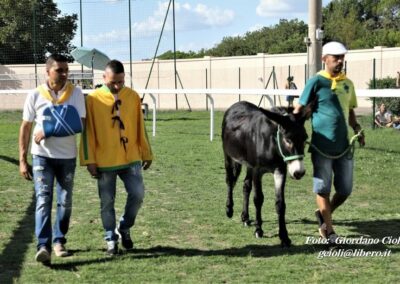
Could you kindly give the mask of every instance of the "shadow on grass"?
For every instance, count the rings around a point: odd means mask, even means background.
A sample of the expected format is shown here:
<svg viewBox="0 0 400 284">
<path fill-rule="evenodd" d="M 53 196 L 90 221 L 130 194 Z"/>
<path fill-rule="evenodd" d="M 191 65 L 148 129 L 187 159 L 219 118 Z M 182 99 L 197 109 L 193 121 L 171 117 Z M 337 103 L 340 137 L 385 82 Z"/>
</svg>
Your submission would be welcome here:
<svg viewBox="0 0 400 284">
<path fill-rule="evenodd" d="M 19 166 L 19 160 L 18 160 L 14 158 L 2 155 L 0 155 L 0 159 L 11 163 L 15 165 Z"/>
<path fill-rule="evenodd" d="M 0 155 L 0 160 L 3 160 L 8 162 L 17 166 L 19 166 L 19 160 L 18 160 L 14 158 L 2 155 Z M 31 176 L 33 176 L 32 167 L 33 166 L 29 164 L 28 166 L 28 170 L 29 170 Z"/>
<path fill-rule="evenodd" d="M 353 227 L 349 230 L 361 235 L 368 236 L 372 238 L 377 238 L 381 239 L 385 237 L 391 236 L 399 238 L 400 234 L 400 219 L 390 219 L 386 220 L 346 220 L 342 220 L 335 222 L 337 225 L 344 226 Z"/>
<path fill-rule="evenodd" d="M 293 245 L 289 248 L 283 248 L 279 245 L 268 246 L 266 245 L 249 245 L 238 248 L 231 248 L 212 250 L 205 250 L 193 248 L 181 248 L 166 246 L 159 246 L 143 249 L 135 249 L 118 256 L 87 260 L 74 261 L 63 263 L 52 264 L 50 268 L 56 270 L 78 271 L 79 266 L 110 262 L 129 259 L 135 260 L 168 257 L 211 257 L 215 256 L 236 257 L 244 257 L 269 258 L 269 257 L 297 255 L 297 254 L 318 256 L 319 252 L 329 250 L 328 246 L 321 244 L 304 244 L 299 246 Z M 377 246 L 373 247 L 370 245 L 341 245 L 340 249 L 358 249 L 368 251 L 380 249 L 383 253 L 386 248 Z M 398 253 L 400 248 L 391 248 L 392 253 Z"/>
<path fill-rule="evenodd" d="M 382 152 L 388 154 L 386 153 L 400 154 L 400 151 L 391 149 L 379 148 L 375 147 L 365 146 L 364 149 L 378 152 Z"/>
<path fill-rule="evenodd" d="M 369 238 L 379 239 L 381 240 L 386 237 L 400 238 L 400 219 L 386 219 L 384 220 L 342 220 L 334 221 L 334 226 L 343 226 L 350 227 L 348 231 L 354 232 L 354 234 L 344 236 L 350 238 L 358 238 L 362 236 Z M 317 227 L 317 222 L 313 220 L 306 219 L 302 219 L 297 223 L 310 224 L 315 224 Z M 296 224 L 296 221 L 292 222 Z"/>
<path fill-rule="evenodd" d="M 19 278 L 23 266 L 25 255 L 30 245 L 33 241 L 34 233 L 34 227 L 35 197 L 33 193 L 31 200 L 31 202 L 26 210 L 25 215 L 18 223 L 16 228 L 13 232 L 10 239 L 9 243 L 5 247 L 0 257 L 0 283 L 14 283 L 15 280 Z"/>
<path fill-rule="evenodd" d="M 107 257 L 95 259 L 83 260 L 52 264 L 50 269 L 61 270 L 77 271 L 79 266 L 129 259 L 133 259 L 137 260 L 144 259 L 166 257 L 211 257 L 215 256 L 238 257 L 247 257 L 266 258 L 279 256 L 302 255 L 314 255 L 316 258 L 320 252 L 329 250 L 328 245 L 317 243 L 308 243 L 310 244 L 293 245 L 289 248 L 283 248 L 279 245 L 249 245 L 242 247 L 236 247 L 221 249 L 209 249 L 211 250 L 192 248 L 182 248 L 167 246 L 158 246 L 150 248 L 139 248 L 112 258 Z M 360 238 L 361 235 L 367 238 L 372 238 L 381 240 L 387 236 L 393 236 L 393 238 L 399 238 L 400 219 L 392 219 L 390 220 L 358 221 L 346 220 L 335 223 L 340 226 L 347 226 L 355 229 L 349 229 L 357 233 L 346 238 Z M 390 246 L 381 242 L 377 244 L 345 244 L 340 246 L 340 249 L 345 249 L 371 251 L 380 251 L 383 253 L 387 250 L 391 250 L 391 254 L 400 253 L 400 246 L 396 244 Z M 316 224 L 316 222 L 307 219 L 289 222 L 291 223 L 308 224 Z"/>
<path fill-rule="evenodd" d="M 123 260 L 129 258 L 136 259 L 134 260 L 142 259 L 177 256 L 175 257 L 195 257 L 199 256 L 208 257 L 217 256 L 240 257 L 246 257 L 250 256 L 255 257 L 261 257 L 265 258 L 269 257 L 273 257 L 281 255 L 312 254 L 324 249 L 327 246 L 321 245 L 308 245 L 292 246 L 289 248 L 283 248 L 279 245 L 268 246 L 264 245 L 249 245 L 244 247 L 210 250 L 205 250 L 193 248 L 181 248 L 166 246 L 158 246 L 150 248 L 140 249 L 135 249 L 129 252 L 125 252 L 119 256 L 98 258 L 97 259 L 74 261 L 63 263 L 56 263 L 51 265 L 50 268 L 56 270 L 61 270 L 78 271 L 77 267 L 84 265 L 88 265 L 113 261 Z"/>
<path fill-rule="evenodd" d="M 390 249 L 394 252 L 400 252 L 400 219 L 389 219 L 385 220 L 339 220 L 334 222 L 334 226 L 341 226 L 350 227 L 348 230 L 354 233 L 343 236 L 344 238 L 360 239 L 362 235 L 364 239 L 372 240 L 371 239 L 379 240 L 379 244 L 374 244 L 368 245 L 364 248 L 371 250 L 372 248 L 377 249 Z M 317 222 L 312 220 L 306 219 L 302 219 L 297 222 L 295 221 L 291 223 L 314 224 L 317 226 Z M 395 248 L 388 246 L 387 242 L 389 239 L 396 240 L 394 244 L 396 246 Z M 385 244 L 383 242 L 384 240 Z"/>
</svg>

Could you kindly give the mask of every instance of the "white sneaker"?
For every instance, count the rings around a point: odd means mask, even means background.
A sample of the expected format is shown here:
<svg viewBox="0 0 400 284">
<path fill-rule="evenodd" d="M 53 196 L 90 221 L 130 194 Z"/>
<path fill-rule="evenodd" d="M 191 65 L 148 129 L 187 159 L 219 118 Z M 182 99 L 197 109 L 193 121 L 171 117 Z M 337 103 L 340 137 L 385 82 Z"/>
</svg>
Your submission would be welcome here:
<svg viewBox="0 0 400 284">
<path fill-rule="evenodd" d="M 118 253 L 118 243 L 115 241 L 107 241 L 107 254 L 111 256 L 117 255 Z"/>
<path fill-rule="evenodd" d="M 38 251 L 35 256 L 35 260 L 38 262 L 45 263 L 49 263 L 51 259 L 51 255 L 49 251 L 43 246 Z"/>
</svg>

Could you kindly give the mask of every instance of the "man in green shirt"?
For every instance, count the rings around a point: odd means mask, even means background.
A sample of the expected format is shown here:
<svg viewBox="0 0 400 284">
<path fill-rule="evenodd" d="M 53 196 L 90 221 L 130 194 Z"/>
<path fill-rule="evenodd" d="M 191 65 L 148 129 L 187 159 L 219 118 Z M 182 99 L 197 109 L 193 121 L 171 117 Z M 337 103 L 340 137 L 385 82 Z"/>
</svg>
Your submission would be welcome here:
<svg viewBox="0 0 400 284">
<path fill-rule="evenodd" d="M 310 149 L 313 166 L 313 190 L 316 194 L 316 201 L 319 209 L 315 211 L 319 224 L 319 230 L 321 237 L 326 238 L 330 244 L 334 244 L 337 238 L 332 225 L 332 214 L 348 197 L 352 193 L 353 175 L 353 157 L 349 152 L 337 158 L 348 149 L 349 141 L 348 124 L 352 127 L 356 134 L 362 129 L 357 122 L 354 110 L 357 106 L 357 101 L 353 84 L 342 71 L 344 62 L 344 58 L 347 51 L 343 44 L 336 42 L 329 42 L 323 46 L 322 59 L 325 64 L 325 68 L 307 82 L 298 104 L 295 108 L 294 113 L 299 113 L 309 102 L 315 102 L 311 113 L 312 123 L 312 138 L 311 143 L 314 145 Z M 332 179 L 335 189 L 335 194 L 330 198 Z M 359 141 L 361 146 L 365 144 L 364 137 L 360 136 Z"/>
</svg>

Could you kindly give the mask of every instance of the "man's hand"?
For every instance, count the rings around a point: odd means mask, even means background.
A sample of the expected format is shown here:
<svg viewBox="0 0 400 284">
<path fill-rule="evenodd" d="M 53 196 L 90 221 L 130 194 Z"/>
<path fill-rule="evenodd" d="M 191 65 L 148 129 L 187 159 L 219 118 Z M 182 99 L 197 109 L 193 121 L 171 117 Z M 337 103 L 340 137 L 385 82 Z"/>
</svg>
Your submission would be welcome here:
<svg viewBox="0 0 400 284">
<path fill-rule="evenodd" d="M 364 132 L 361 132 L 359 138 L 358 136 L 358 140 L 360 147 L 364 147 L 365 145 L 365 137 Z"/>
<path fill-rule="evenodd" d="M 32 167 L 25 161 L 20 161 L 19 166 L 20 175 L 26 179 L 27 180 L 32 180 Z"/>
<path fill-rule="evenodd" d="M 151 165 L 152 164 L 152 160 L 145 160 L 141 162 L 143 163 L 142 164 L 143 170 L 147 170 Z"/>
<path fill-rule="evenodd" d="M 38 132 L 34 134 L 34 139 L 35 143 L 39 145 L 42 139 L 43 141 L 46 138 L 44 132 L 41 130 L 39 131 Z"/>
<path fill-rule="evenodd" d="M 364 147 L 365 145 L 365 137 L 364 132 L 361 128 L 360 124 L 357 123 L 354 128 L 354 133 L 359 135 L 358 138 L 357 137 L 360 147 Z"/>
<path fill-rule="evenodd" d="M 99 178 L 99 174 L 97 170 L 97 165 L 95 164 L 88 164 L 87 167 L 87 169 L 90 174 L 92 178 L 96 178 L 97 179 Z"/>
</svg>

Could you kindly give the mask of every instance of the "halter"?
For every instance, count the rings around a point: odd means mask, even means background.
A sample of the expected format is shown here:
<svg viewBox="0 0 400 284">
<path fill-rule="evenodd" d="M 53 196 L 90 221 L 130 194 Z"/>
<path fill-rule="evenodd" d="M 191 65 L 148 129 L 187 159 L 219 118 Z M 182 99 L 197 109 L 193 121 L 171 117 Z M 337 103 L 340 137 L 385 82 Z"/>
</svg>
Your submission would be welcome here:
<svg viewBox="0 0 400 284">
<path fill-rule="evenodd" d="M 291 160 L 296 160 L 304 158 L 304 155 L 295 155 L 285 156 L 283 153 L 281 146 L 281 142 L 280 135 L 281 129 L 280 124 L 278 127 L 277 134 L 276 138 L 280 155 L 281 155 L 284 161 L 284 162 L 293 161 Z"/>
</svg>

